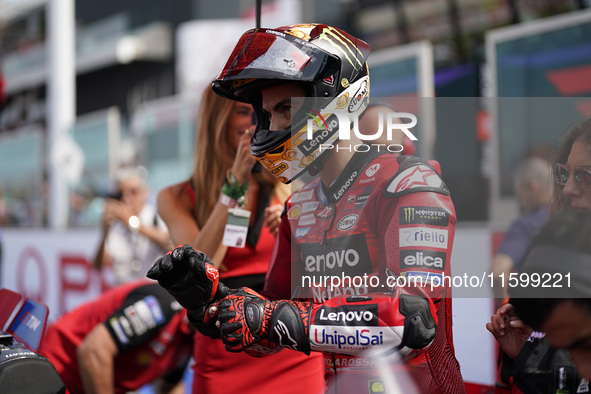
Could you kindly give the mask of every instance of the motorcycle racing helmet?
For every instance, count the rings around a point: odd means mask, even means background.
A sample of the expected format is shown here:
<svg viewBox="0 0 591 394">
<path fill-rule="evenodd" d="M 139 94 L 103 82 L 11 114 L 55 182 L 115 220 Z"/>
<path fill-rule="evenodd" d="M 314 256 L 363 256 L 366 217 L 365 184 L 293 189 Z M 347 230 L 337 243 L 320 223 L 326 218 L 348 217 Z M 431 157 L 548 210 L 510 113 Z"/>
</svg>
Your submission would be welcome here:
<svg viewBox="0 0 591 394">
<path fill-rule="evenodd" d="M 298 24 L 270 29 L 262 28 L 249 30 L 243 34 L 212 86 L 215 92 L 227 98 L 252 104 L 255 113 L 257 127 L 250 141 L 251 152 L 263 166 L 285 183 L 289 183 L 307 171 L 317 173 L 330 150 L 325 147 L 337 144 L 339 137 L 339 127 L 341 119 L 353 121 L 363 113 L 369 102 L 369 75 L 366 61 L 370 51 L 368 44 L 339 29 L 321 24 Z M 307 95 L 303 106 L 292 116 L 291 126 L 283 130 L 270 130 L 270 120 L 263 114 L 261 90 L 267 87 L 291 82 L 301 83 Z"/>
</svg>

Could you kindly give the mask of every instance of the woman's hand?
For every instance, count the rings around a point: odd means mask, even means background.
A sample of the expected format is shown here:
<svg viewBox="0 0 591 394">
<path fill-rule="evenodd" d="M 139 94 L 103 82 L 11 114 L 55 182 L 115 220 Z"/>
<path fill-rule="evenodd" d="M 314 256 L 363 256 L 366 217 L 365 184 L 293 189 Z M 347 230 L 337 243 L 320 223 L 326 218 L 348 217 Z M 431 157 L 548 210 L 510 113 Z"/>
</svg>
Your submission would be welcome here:
<svg viewBox="0 0 591 394">
<path fill-rule="evenodd" d="M 250 138 L 256 127 L 253 125 L 246 130 L 246 131 L 240 138 L 234 162 L 232 168 L 232 172 L 240 184 L 242 185 L 250 181 L 252 169 L 257 160 L 251 153 L 249 144 Z"/>
<path fill-rule="evenodd" d="M 281 214 L 283 210 L 283 204 L 276 204 L 266 208 L 264 213 L 265 221 L 265 226 L 269 228 L 270 232 L 274 235 L 277 235 L 281 221 Z"/>
</svg>

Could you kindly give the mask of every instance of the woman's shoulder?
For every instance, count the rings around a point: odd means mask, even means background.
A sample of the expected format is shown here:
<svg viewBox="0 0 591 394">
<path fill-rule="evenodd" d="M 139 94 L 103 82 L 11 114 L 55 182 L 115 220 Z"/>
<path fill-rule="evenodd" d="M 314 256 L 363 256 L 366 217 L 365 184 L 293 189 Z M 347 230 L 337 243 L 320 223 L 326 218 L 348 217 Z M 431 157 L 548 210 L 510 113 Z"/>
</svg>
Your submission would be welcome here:
<svg viewBox="0 0 591 394">
<path fill-rule="evenodd" d="M 187 180 L 182 182 L 162 188 L 158 193 L 157 199 L 158 205 L 164 204 L 168 205 L 172 203 L 179 203 L 182 205 L 192 205 L 195 197 L 194 189 L 190 180 Z"/>
<path fill-rule="evenodd" d="M 192 182 L 189 178 L 189 180 L 186 180 L 179 183 L 168 186 L 161 189 L 158 194 L 167 195 L 175 195 L 181 193 L 185 193 L 189 190 L 193 192 L 194 192 L 194 188 L 193 187 Z"/>
</svg>

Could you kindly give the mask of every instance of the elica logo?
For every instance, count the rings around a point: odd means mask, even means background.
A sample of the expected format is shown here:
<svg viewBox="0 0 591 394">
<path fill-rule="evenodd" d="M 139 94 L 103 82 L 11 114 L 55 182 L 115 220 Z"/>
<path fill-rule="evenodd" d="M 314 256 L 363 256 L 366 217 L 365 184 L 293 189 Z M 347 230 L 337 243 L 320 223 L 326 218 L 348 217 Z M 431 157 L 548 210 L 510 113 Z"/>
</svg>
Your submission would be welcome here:
<svg viewBox="0 0 591 394">
<path fill-rule="evenodd" d="M 337 307 L 333 307 L 323 306 L 316 312 L 314 322 L 315 325 L 329 325 L 352 326 L 378 326 L 378 312 L 376 304 L 366 304 L 364 305 L 344 305 Z"/>
<path fill-rule="evenodd" d="M 425 250 L 404 250 L 400 252 L 400 269 L 417 268 L 429 268 L 443 271 L 445 268 L 446 252 L 441 252 Z"/>
<path fill-rule="evenodd" d="M 317 112 L 310 109 L 307 113 L 312 119 L 307 120 L 306 138 L 309 142 L 302 147 L 304 152 L 308 154 L 318 148 L 320 152 L 336 148 L 328 142 L 335 128 L 338 127 L 338 137 L 340 141 L 346 141 L 351 140 L 351 129 L 356 137 L 364 141 L 373 141 L 381 139 L 385 131 L 387 141 L 392 141 L 394 130 L 401 130 L 411 141 L 418 141 L 415 135 L 410 131 L 417 123 L 417 118 L 413 113 L 395 112 L 380 112 L 378 115 L 378 130 L 373 134 L 369 134 L 370 130 L 365 130 L 363 135 L 359 130 L 359 116 L 355 113 L 352 114 L 341 111 L 329 115 L 327 119 Z M 344 150 L 367 151 L 371 147 L 366 143 L 362 144 L 352 145 L 348 148 L 344 146 L 337 146 L 336 150 Z M 378 146 L 386 145 L 386 149 L 393 153 L 397 153 L 402 152 L 403 148 L 401 144 L 370 144 L 373 146 Z M 318 130 L 314 133 L 314 124 L 318 125 Z M 401 123 L 403 119 L 408 119 L 409 123 Z M 351 121 L 353 122 L 352 128 Z"/>
</svg>

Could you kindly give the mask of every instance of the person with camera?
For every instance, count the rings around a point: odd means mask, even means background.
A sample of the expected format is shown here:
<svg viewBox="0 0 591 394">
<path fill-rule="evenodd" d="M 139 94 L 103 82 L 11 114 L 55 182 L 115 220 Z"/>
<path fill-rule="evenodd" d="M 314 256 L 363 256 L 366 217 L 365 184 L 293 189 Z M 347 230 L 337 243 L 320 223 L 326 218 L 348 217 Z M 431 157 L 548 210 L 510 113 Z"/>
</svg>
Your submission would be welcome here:
<svg viewBox="0 0 591 394">
<path fill-rule="evenodd" d="M 147 171 L 142 167 L 124 167 L 117 172 L 116 177 L 118 195 L 105 199 L 104 210 L 102 220 L 102 236 L 94 258 L 93 265 L 95 269 L 100 270 L 105 266 L 112 266 L 116 284 L 121 284 L 136 279 L 145 278 L 146 273 L 156 259 L 174 246 L 171 242 L 166 226 L 158 217 L 156 207 L 147 201 L 148 189 L 146 183 Z"/>
</svg>

